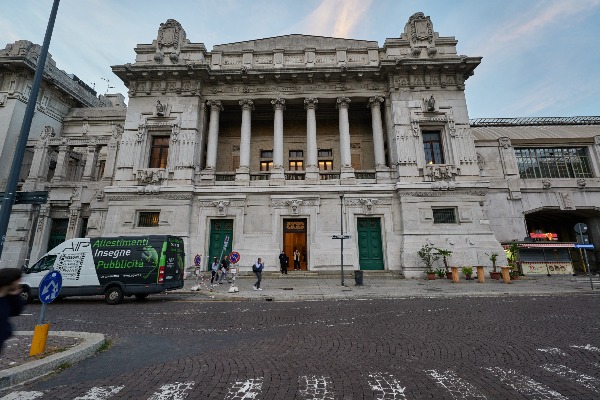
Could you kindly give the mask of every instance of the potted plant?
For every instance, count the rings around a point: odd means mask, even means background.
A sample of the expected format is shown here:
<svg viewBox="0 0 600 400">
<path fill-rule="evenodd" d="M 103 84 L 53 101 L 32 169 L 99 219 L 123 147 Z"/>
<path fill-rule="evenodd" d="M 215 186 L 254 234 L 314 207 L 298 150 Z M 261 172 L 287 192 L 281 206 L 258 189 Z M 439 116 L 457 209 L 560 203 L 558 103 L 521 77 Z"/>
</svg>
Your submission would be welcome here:
<svg viewBox="0 0 600 400">
<path fill-rule="evenodd" d="M 434 248 L 428 244 L 426 244 L 416 253 L 425 265 L 426 269 L 426 273 L 429 280 L 435 279 L 435 273 L 433 269 L 433 263 L 440 258 L 436 253 L 433 252 Z"/>
<path fill-rule="evenodd" d="M 472 276 L 473 271 L 473 267 L 465 266 L 463 266 L 461 270 L 464 275 L 466 276 L 466 280 L 472 280 L 471 276 Z"/>
<path fill-rule="evenodd" d="M 518 271 L 513 269 L 509 272 L 511 280 L 518 280 L 519 278 L 519 273 Z"/>
<path fill-rule="evenodd" d="M 495 252 L 491 252 L 490 254 L 486 253 L 489 257 L 489 259 L 492 263 L 492 267 L 493 267 L 492 271 L 490 271 L 490 275 L 491 279 L 501 280 L 500 279 L 501 274 L 497 269 L 496 263 L 499 255 L 499 253 Z"/>
<path fill-rule="evenodd" d="M 450 250 L 438 248 L 434 249 L 436 250 L 438 256 L 442 256 L 442 260 L 444 264 L 447 279 L 451 279 L 451 272 L 449 268 L 447 258 L 451 256 L 453 252 Z"/>
<path fill-rule="evenodd" d="M 437 268 L 435 271 L 435 275 L 440 279 L 443 279 L 446 274 L 445 270 L 441 268 Z"/>
</svg>

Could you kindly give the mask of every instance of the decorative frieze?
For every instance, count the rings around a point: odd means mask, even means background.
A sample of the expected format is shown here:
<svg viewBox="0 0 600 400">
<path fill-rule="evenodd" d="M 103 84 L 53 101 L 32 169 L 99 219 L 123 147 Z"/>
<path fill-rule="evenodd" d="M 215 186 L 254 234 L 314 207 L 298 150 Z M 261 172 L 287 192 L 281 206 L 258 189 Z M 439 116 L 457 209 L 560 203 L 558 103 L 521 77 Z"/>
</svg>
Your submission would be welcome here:
<svg viewBox="0 0 600 400">
<path fill-rule="evenodd" d="M 165 169 L 151 168 L 146 169 L 137 169 L 137 180 L 140 185 L 161 185 L 163 181 L 167 179 L 167 172 Z"/>
<path fill-rule="evenodd" d="M 456 166 L 447 164 L 433 164 L 424 166 L 424 176 L 430 179 L 430 181 L 445 180 L 453 180 L 456 175 L 458 174 Z"/>
<path fill-rule="evenodd" d="M 465 191 L 461 190 L 457 191 L 398 191 L 398 196 L 403 197 L 440 197 L 451 196 L 455 197 L 464 196 L 477 196 L 484 197 L 487 195 L 487 191 L 473 190 Z"/>
</svg>

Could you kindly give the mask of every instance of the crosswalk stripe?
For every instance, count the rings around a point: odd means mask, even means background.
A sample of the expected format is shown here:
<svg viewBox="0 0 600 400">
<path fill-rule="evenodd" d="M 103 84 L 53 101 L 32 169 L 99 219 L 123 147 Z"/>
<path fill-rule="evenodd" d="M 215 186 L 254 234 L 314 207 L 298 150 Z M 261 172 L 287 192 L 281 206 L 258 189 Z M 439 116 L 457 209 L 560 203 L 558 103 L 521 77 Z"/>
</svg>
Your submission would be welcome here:
<svg viewBox="0 0 600 400">
<path fill-rule="evenodd" d="M 148 400 L 181 400 L 185 399 L 188 395 L 188 391 L 192 389 L 195 383 L 194 381 L 179 383 L 181 382 L 176 382 L 172 384 L 166 384 L 160 387 L 158 391 L 153 394 Z"/>
<path fill-rule="evenodd" d="M 368 382 L 377 400 L 391 400 L 406 399 L 404 392 L 406 387 L 402 387 L 399 381 L 395 379 L 393 375 L 386 373 L 372 373 L 367 376 Z"/>
<path fill-rule="evenodd" d="M 537 400 L 567 400 L 568 398 L 544 385 L 526 376 L 523 376 L 520 372 L 510 369 L 504 369 L 500 367 L 490 367 L 484 369 L 499 379 L 500 382 L 511 387 L 527 397 L 528 399 Z"/>
<path fill-rule="evenodd" d="M 299 377 L 299 392 L 304 400 L 334 400 L 335 398 L 334 394 L 329 388 L 331 385 L 331 378 L 327 376 L 308 375 Z"/>
<path fill-rule="evenodd" d="M 574 381 L 588 389 L 597 393 L 600 393 L 600 383 L 598 383 L 598 379 L 590 376 L 571 369 L 565 365 L 551 364 L 545 364 L 540 367 L 545 370 L 556 374 L 570 381 Z"/>
<path fill-rule="evenodd" d="M 482 394 L 478 393 L 477 389 L 473 385 L 459 377 L 454 371 L 450 370 L 441 372 L 434 370 L 426 370 L 425 372 L 440 386 L 447 390 L 455 399 L 464 399 L 468 398 L 477 399 L 488 399 Z"/>
<path fill-rule="evenodd" d="M 587 345 L 572 345 L 569 347 L 573 348 L 586 350 L 594 352 L 600 352 L 600 348 L 597 347 L 590 344 L 585 344 Z"/>
<path fill-rule="evenodd" d="M 1 398 L 0 399 L 1 400 L 32 400 L 37 398 L 41 396 L 43 396 L 44 392 L 34 391 L 17 391 L 9 394 Z"/>
<path fill-rule="evenodd" d="M 263 377 L 258 378 L 245 380 L 246 381 L 235 381 L 229 391 L 224 398 L 224 400 L 238 400 L 255 399 L 262 389 Z"/>
<path fill-rule="evenodd" d="M 92 387 L 85 395 L 77 397 L 73 400 L 103 400 L 107 399 L 113 395 L 119 393 L 125 386 L 107 386 L 105 387 Z"/>
</svg>

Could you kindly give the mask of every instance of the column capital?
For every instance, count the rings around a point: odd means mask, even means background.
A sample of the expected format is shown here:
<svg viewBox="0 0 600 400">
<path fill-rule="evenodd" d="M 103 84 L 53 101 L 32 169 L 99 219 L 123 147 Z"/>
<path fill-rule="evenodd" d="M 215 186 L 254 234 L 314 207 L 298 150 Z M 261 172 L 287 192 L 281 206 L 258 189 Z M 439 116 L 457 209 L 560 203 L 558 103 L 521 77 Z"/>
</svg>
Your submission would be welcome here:
<svg viewBox="0 0 600 400">
<path fill-rule="evenodd" d="M 250 99 L 243 99 L 239 101 L 239 105 L 241 106 L 243 110 L 248 110 L 253 111 L 254 109 L 254 104 L 252 100 Z"/>
<path fill-rule="evenodd" d="M 222 105 L 221 101 L 217 100 L 208 100 L 206 103 L 209 108 L 210 106 L 211 111 L 223 111 L 224 109 Z"/>
<path fill-rule="evenodd" d="M 369 98 L 368 105 L 368 107 L 380 107 L 381 104 L 384 103 L 385 99 L 383 97 L 379 96 L 377 96 Z"/>
<path fill-rule="evenodd" d="M 285 105 L 286 100 L 282 98 L 272 99 L 271 104 L 273 105 L 273 109 L 276 110 L 285 110 L 286 106 Z"/>
<path fill-rule="evenodd" d="M 304 107 L 306 110 L 311 109 L 317 109 L 318 99 L 314 98 L 305 98 L 304 101 Z"/>
<path fill-rule="evenodd" d="M 340 109 L 341 108 L 349 108 L 349 105 L 351 101 L 349 98 L 345 97 L 338 97 L 336 103 L 336 108 Z"/>
</svg>

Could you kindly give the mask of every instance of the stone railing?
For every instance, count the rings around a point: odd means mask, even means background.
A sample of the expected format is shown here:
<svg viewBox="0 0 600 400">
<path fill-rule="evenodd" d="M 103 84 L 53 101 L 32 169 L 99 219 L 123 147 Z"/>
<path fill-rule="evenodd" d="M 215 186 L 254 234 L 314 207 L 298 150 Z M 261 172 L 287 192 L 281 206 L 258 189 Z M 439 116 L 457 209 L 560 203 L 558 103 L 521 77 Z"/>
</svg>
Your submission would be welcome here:
<svg viewBox="0 0 600 400">
<path fill-rule="evenodd" d="M 252 181 L 269 180 L 269 177 L 270 173 L 266 172 L 268 173 L 254 173 L 250 174 L 250 180 Z"/>
<path fill-rule="evenodd" d="M 331 180 L 340 179 L 340 173 L 338 172 L 320 172 L 320 180 Z"/>
<path fill-rule="evenodd" d="M 302 171 L 289 171 L 285 172 L 285 179 L 288 180 L 304 180 L 305 178 L 305 173 Z"/>
</svg>

